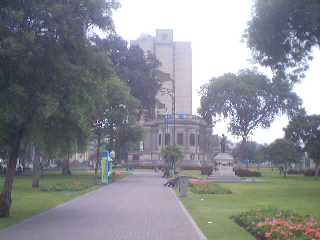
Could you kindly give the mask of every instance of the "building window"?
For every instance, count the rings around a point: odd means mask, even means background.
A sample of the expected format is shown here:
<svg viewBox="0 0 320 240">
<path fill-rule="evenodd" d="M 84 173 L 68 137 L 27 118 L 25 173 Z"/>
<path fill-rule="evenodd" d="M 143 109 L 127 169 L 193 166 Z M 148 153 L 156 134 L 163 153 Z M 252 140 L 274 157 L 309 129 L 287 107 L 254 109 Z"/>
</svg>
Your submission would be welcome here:
<svg viewBox="0 0 320 240">
<path fill-rule="evenodd" d="M 168 145 L 170 145 L 170 134 L 166 133 L 168 134 L 165 134 L 165 143 L 166 147 Z"/>
<path fill-rule="evenodd" d="M 183 133 L 178 133 L 177 136 L 177 144 L 179 145 L 183 145 Z"/>
<path fill-rule="evenodd" d="M 166 34 L 162 34 L 161 39 L 162 37 L 162 41 L 166 41 L 168 39 L 168 35 Z"/>
<path fill-rule="evenodd" d="M 162 137 L 160 133 L 158 137 L 158 143 L 160 147 L 162 143 Z"/>
<path fill-rule="evenodd" d="M 195 134 L 191 133 L 193 134 L 190 134 L 190 138 L 189 141 L 191 146 L 195 146 Z"/>
</svg>

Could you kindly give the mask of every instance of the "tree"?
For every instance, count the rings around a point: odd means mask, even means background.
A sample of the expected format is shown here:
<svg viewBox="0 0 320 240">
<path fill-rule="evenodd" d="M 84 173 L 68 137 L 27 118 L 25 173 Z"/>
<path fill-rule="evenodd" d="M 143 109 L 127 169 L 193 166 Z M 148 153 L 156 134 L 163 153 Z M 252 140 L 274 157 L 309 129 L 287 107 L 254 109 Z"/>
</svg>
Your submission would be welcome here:
<svg viewBox="0 0 320 240">
<path fill-rule="evenodd" d="M 236 74 L 229 73 L 219 77 L 212 78 L 209 84 L 204 85 L 201 90 L 201 106 L 199 112 L 207 122 L 211 123 L 217 121 L 222 117 L 230 119 L 229 130 L 234 135 L 242 137 L 242 142 L 247 142 L 247 138 L 256 128 L 260 127 L 265 128 L 269 127 L 276 116 L 281 113 L 286 113 L 291 117 L 303 111 L 301 107 L 301 101 L 297 95 L 293 93 L 290 85 L 284 81 L 272 81 L 262 74 L 254 70 L 243 70 Z"/>
<path fill-rule="evenodd" d="M 266 162 L 268 162 L 269 161 L 267 153 L 267 145 L 259 145 L 256 152 L 255 161 L 257 164 L 258 169 L 260 168 L 260 164 Z"/>
<path fill-rule="evenodd" d="M 174 175 L 175 173 L 176 165 L 178 161 L 183 159 L 183 154 L 178 146 L 167 146 L 167 147 L 162 149 L 161 151 L 161 155 L 162 155 L 167 165 L 166 167 L 164 176 L 167 177 L 171 177 L 171 173 L 172 171 Z"/>
<path fill-rule="evenodd" d="M 273 164 L 277 165 L 280 169 L 280 173 L 282 172 L 284 176 L 285 177 L 286 177 L 287 171 L 290 166 L 292 163 L 296 163 L 300 161 L 303 155 L 303 152 L 292 142 L 288 140 L 284 139 L 277 139 L 267 147 L 267 154 Z"/>
<path fill-rule="evenodd" d="M 91 113 L 103 95 L 104 84 L 110 75 L 110 65 L 106 57 L 101 55 L 93 41 L 88 37 L 87 30 L 96 27 L 109 32 L 113 31 L 113 25 L 111 16 L 112 10 L 118 5 L 113 1 L 98 0 L 92 1 L 34 1 L 22 2 L 14 1 L 0 1 L 0 12 L 1 18 L 0 29 L 0 125 L 1 145 L 8 147 L 8 168 L 5 178 L 3 190 L 0 196 L 0 217 L 6 217 L 10 215 L 11 197 L 12 188 L 18 156 L 21 149 L 22 143 L 35 135 L 44 136 L 45 127 L 55 130 L 56 126 L 49 124 L 61 120 L 60 124 L 64 124 L 67 120 L 78 118 L 75 122 L 69 125 L 80 127 L 84 131 L 91 121 Z"/>
<path fill-rule="evenodd" d="M 244 159 L 247 163 L 247 167 L 248 167 L 249 161 L 254 161 L 256 160 L 256 156 L 259 148 L 259 145 L 255 142 L 245 142 L 241 141 L 241 142 L 237 144 L 235 148 L 233 149 L 232 154 L 234 157 L 243 161 Z"/>
<path fill-rule="evenodd" d="M 138 111 L 140 104 L 135 97 L 130 94 L 130 90 L 123 81 L 120 81 L 117 77 L 108 83 L 107 94 L 108 103 L 105 106 L 104 113 L 101 120 L 98 121 L 101 123 L 97 143 L 101 137 L 107 139 L 107 143 L 103 144 L 101 140 L 97 150 L 99 149 L 102 144 L 105 145 L 108 150 L 115 150 L 117 159 L 120 156 L 126 155 L 127 151 L 131 148 L 129 147 L 130 143 L 139 141 L 142 137 L 142 129 L 137 125 Z"/>
<path fill-rule="evenodd" d="M 135 45 L 128 47 L 127 42 L 117 35 L 110 35 L 107 39 L 103 39 L 100 44 L 110 56 L 116 72 L 119 78 L 126 83 L 130 90 L 131 95 L 140 101 L 142 109 L 147 110 L 149 117 L 152 117 L 156 102 L 156 96 L 161 86 L 160 81 L 159 74 L 161 74 L 158 69 L 160 65 L 159 61 L 149 52 L 146 55 L 140 47 Z"/>
<path fill-rule="evenodd" d="M 308 156 L 315 162 L 316 166 L 315 176 L 318 176 L 320 171 L 320 115 L 313 115 L 309 116 L 299 116 L 290 121 L 288 125 L 285 129 L 286 138 L 294 142 L 297 146 L 302 147 L 305 152 L 307 152 Z"/>
<path fill-rule="evenodd" d="M 304 76 L 303 73 L 308 67 L 308 63 L 312 56 L 313 47 L 319 47 L 320 39 L 320 2 L 316 0 L 300 1 L 302 0 L 255 0 L 255 3 L 252 18 L 249 22 L 244 36 L 250 49 L 252 50 L 253 56 L 258 62 L 265 66 L 270 66 L 276 75 L 281 78 L 289 77 L 293 82 Z"/>
</svg>

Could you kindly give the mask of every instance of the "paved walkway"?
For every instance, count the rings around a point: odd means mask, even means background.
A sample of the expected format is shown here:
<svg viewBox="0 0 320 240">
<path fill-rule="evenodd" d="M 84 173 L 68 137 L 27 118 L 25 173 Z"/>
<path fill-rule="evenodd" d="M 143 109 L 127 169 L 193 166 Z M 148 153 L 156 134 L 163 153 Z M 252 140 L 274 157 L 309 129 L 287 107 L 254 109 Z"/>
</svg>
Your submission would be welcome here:
<svg viewBox="0 0 320 240">
<path fill-rule="evenodd" d="M 162 186 L 163 180 L 154 173 L 137 172 L 132 176 L 124 180 L 102 188 L 42 214 L 34 217 L 0 232 L 0 239 L 5 240 L 75 240 L 190 240 L 195 240 L 204 239 L 200 232 L 182 207 L 181 204 L 174 194 L 166 187 Z"/>
</svg>

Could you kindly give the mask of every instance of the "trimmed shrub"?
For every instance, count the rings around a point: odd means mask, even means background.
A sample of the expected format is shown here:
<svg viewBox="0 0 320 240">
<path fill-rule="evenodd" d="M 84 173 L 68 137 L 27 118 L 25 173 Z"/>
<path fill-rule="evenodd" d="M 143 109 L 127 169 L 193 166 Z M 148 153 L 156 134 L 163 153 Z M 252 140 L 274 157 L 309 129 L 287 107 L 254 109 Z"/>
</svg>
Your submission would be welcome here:
<svg viewBox="0 0 320 240">
<path fill-rule="evenodd" d="M 235 172 L 235 174 L 240 177 L 260 177 L 262 176 L 260 172 L 250 170 L 246 169 L 238 168 L 240 169 L 236 169 Z"/>
<path fill-rule="evenodd" d="M 305 173 L 301 170 L 295 169 L 289 169 L 287 172 L 288 175 L 296 175 L 303 174 Z"/>
<path fill-rule="evenodd" d="M 75 192 L 82 191 L 88 189 L 94 185 L 94 183 L 83 183 L 78 181 L 74 181 L 70 183 L 58 183 L 51 185 L 40 186 L 40 191 L 47 192 Z"/>
<path fill-rule="evenodd" d="M 211 175 L 213 171 L 213 167 L 211 166 L 204 166 L 202 167 L 201 168 L 201 175 L 205 175 L 210 176 Z"/>
<path fill-rule="evenodd" d="M 308 169 L 306 170 L 305 170 L 303 174 L 305 175 L 303 176 L 315 176 L 315 169 Z M 320 176 L 320 173 L 317 175 Z"/>
<path fill-rule="evenodd" d="M 196 170 L 200 171 L 202 167 L 200 166 L 181 166 L 181 169 L 184 170 Z"/>
</svg>

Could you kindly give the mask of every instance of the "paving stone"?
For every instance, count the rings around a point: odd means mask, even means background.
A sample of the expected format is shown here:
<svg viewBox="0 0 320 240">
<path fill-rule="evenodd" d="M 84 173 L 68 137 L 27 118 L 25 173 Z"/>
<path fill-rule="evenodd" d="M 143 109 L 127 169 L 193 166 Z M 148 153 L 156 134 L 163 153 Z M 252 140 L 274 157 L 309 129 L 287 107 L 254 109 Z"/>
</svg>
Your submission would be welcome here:
<svg viewBox="0 0 320 240">
<path fill-rule="evenodd" d="M 15 240 L 19 239 L 28 240 L 136 240 L 192 240 L 205 239 L 183 209 L 179 201 L 169 188 L 163 186 L 164 181 L 160 176 L 155 173 L 137 172 L 136 174 L 116 183 L 103 187 L 96 191 L 85 195 L 30 219 L 26 220 L 19 224 L 10 227 L 0 232 L 0 240 Z"/>
</svg>

